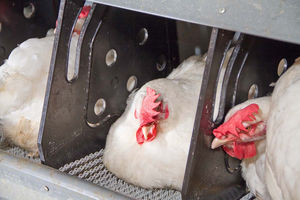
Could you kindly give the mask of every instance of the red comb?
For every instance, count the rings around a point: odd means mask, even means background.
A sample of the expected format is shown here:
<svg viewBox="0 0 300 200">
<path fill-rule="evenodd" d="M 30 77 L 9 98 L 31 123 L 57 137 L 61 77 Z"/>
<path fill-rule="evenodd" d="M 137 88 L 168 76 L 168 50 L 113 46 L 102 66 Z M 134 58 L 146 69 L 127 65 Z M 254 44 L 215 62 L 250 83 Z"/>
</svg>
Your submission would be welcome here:
<svg viewBox="0 0 300 200">
<path fill-rule="evenodd" d="M 221 125 L 217 128 L 213 130 L 213 133 L 217 138 L 222 139 L 223 136 L 227 136 L 230 134 L 238 138 L 240 137 L 239 134 L 240 131 L 243 131 L 243 133 L 248 133 L 254 131 L 252 130 L 248 130 L 244 127 L 242 123 L 246 121 L 252 121 L 256 119 L 254 115 L 258 113 L 259 107 L 257 104 L 251 104 L 246 107 L 238 111 L 227 121 Z M 223 148 L 230 156 L 235 157 L 239 159 L 248 158 L 256 155 L 256 150 L 254 142 L 233 142 L 233 148 L 229 148 L 225 146 L 223 146 Z"/>
<path fill-rule="evenodd" d="M 136 133 L 136 137 L 138 144 L 143 144 L 145 140 L 146 141 L 151 141 L 156 137 L 157 131 L 156 129 L 157 127 L 158 120 L 163 119 L 167 119 L 169 115 L 169 111 L 167 103 L 164 108 L 162 101 L 157 100 L 160 95 L 155 90 L 151 88 L 147 87 L 147 92 L 142 102 L 141 109 L 139 115 L 135 110 L 134 115 L 135 118 L 140 120 L 140 125 Z M 145 139 L 141 129 L 145 126 L 151 126 L 151 130 L 149 131 L 147 135 L 147 139 Z M 159 115 L 162 114 L 164 115 Z"/>
<path fill-rule="evenodd" d="M 249 131 L 243 126 L 242 122 L 248 121 L 252 121 L 256 119 L 254 115 L 256 113 L 257 115 L 259 108 L 260 107 L 256 104 L 251 104 L 246 107 L 238 111 L 227 121 L 221 125 L 216 129 L 213 130 L 213 134 L 218 138 L 220 138 L 224 135 L 233 134 L 238 137 L 239 137 L 239 133 L 237 132 L 237 128 L 246 132 Z"/>
<path fill-rule="evenodd" d="M 80 14 L 78 18 L 81 19 L 82 18 L 86 18 L 88 15 L 91 8 L 91 6 L 84 6 L 82 9 Z"/>
<path fill-rule="evenodd" d="M 156 91 L 153 89 L 148 87 L 147 89 L 147 93 L 145 97 L 142 102 L 142 105 L 139 118 L 141 122 L 141 126 L 142 125 L 154 122 L 157 119 L 155 119 L 161 112 L 157 110 L 161 104 L 161 101 L 156 101 L 160 94 L 156 94 Z"/>
</svg>

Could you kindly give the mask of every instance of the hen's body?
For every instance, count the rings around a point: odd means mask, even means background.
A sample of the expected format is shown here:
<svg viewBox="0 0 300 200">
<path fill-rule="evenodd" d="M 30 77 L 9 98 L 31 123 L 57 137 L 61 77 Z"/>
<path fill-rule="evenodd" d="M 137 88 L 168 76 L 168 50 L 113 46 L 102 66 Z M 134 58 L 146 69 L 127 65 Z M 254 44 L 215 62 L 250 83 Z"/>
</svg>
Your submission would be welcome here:
<svg viewBox="0 0 300 200">
<path fill-rule="evenodd" d="M 279 200 L 283 199 L 287 200 L 296 199 L 300 199 L 300 159 L 299 155 L 300 151 L 300 131 L 299 127 L 300 111 L 300 63 L 299 60 L 277 81 L 272 97 L 271 112 L 268 120 L 266 158 L 266 182 L 270 194 L 274 200 Z"/>
<path fill-rule="evenodd" d="M 10 142 L 35 154 L 38 152 L 37 147 L 37 139 L 45 93 L 54 39 L 54 35 L 52 35 L 39 39 L 38 38 L 28 39 L 12 51 L 8 59 L 0 68 L 0 120 L 3 130 L 3 137 Z M 76 42 L 72 42 L 70 56 L 70 62 L 71 69 L 69 73 L 73 73 L 74 69 Z M 73 39 L 77 42 L 78 35 L 74 34 Z"/>
<path fill-rule="evenodd" d="M 242 170 L 242 175 L 246 182 L 248 187 L 253 194 L 260 200 L 271 200 L 266 186 L 265 179 L 265 159 L 266 139 L 255 142 L 257 154 L 253 158 L 243 159 L 241 164 Z M 254 103 L 260 106 L 261 118 L 268 118 L 271 100 L 271 97 L 262 97 L 260 98 L 252 99 L 242 103 L 232 108 L 228 113 L 225 118 L 225 122 L 237 111 L 244 108 L 249 105 Z"/>
<path fill-rule="evenodd" d="M 271 200 L 265 181 L 265 157 L 266 143 L 266 139 L 259 141 L 255 142 L 257 153 L 257 155 L 251 158 L 245 159 L 244 158 L 241 164 L 242 170 L 242 175 L 245 180 L 250 191 L 255 195 L 258 200 Z"/>
<path fill-rule="evenodd" d="M 243 175 L 251 191 L 257 195 L 258 199 L 269 200 L 267 199 L 280 200 L 284 199 L 287 200 L 300 199 L 300 167 L 300 159 L 298 155 L 300 152 L 300 147 L 299 143 L 300 139 L 300 131 L 299 126 L 300 112 L 300 60 L 298 59 L 288 71 L 280 77 L 276 84 L 272 97 L 263 97 L 271 99 L 268 102 L 269 106 L 264 106 L 260 103 L 263 98 L 253 99 L 253 103 L 257 103 L 261 109 L 269 107 L 269 112 L 264 112 L 267 114 L 264 118 L 264 123 L 267 123 L 266 139 L 256 142 L 257 155 L 249 159 L 244 159 L 242 162 L 242 168 Z M 244 103 L 233 108 L 232 114 L 246 105 L 249 105 L 249 101 Z"/>
<path fill-rule="evenodd" d="M 122 116 L 112 125 L 107 138 L 104 156 L 104 163 L 108 169 L 119 177 L 130 183 L 147 188 L 154 188 L 169 187 L 181 190 L 190 143 L 196 111 L 198 99 L 205 63 L 204 58 L 193 56 L 185 61 L 166 78 L 159 79 L 151 81 L 146 84 L 129 99 L 127 107 Z M 152 142 L 146 142 L 141 145 L 136 142 L 136 131 L 139 127 L 139 120 L 135 119 L 135 110 L 140 110 L 141 104 L 146 92 L 146 87 L 150 87 L 160 93 L 164 104 L 168 104 L 169 112 L 169 118 L 159 121 L 157 129 L 157 136 Z"/>
</svg>

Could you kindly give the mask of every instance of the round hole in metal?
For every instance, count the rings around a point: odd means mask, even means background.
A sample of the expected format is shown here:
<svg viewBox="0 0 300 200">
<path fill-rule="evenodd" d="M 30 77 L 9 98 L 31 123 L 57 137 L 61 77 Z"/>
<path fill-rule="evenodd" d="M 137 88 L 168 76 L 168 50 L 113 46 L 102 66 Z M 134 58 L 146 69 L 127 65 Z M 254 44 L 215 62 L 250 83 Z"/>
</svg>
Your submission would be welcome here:
<svg viewBox="0 0 300 200">
<path fill-rule="evenodd" d="M 158 61 L 156 63 L 156 67 L 158 71 L 163 71 L 165 68 L 167 64 L 167 60 L 165 56 L 163 55 L 161 55 L 158 59 Z"/>
<path fill-rule="evenodd" d="M 137 83 L 137 77 L 133 75 L 134 76 L 130 76 L 127 81 L 127 88 L 128 92 L 130 92 L 136 87 Z"/>
<path fill-rule="evenodd" d="M 29 19 L 33 17 L 34 16 L 36 9 L 35 11 L 35 7 L 33 3 L 29 3 L 26 7 L 23 8 L 23 14 L 25 18 Z"/>
<path fill-rule="evenodd" d="M 100 116 L 103 112 L 104 114 L 104 112 L 106 108 L 106 101 L 102 98 L 101 98 L 97 100 L 94 107 L 94 111 L 97 116 Z"/>
<path fill-rule="evenodd" d="M 256 84 L 252 84 L 249 89 L 248 94 L 248 99 L 252 99 L 257 97 L 258 95 L 258 86 Z"/>
<path fill-rule="evenodd" d="M 142 28 L 138 33 L 137 36 L 137 40 L 139 45 L 144 45 L 148 39 L 148 32 L 146 28 Z"/>
<path fill-rule="evenodd" d="M 105 60 L 107 66 L 111 67 L 117 60 L 117 54 L 116 50 L 112 49 L 111 49 L 107 52 Z"/>
<path fill-rule="evenodd" d="M 202 52 L 201 53 L 201 48 L 199 46 L 195 46 L 194 51 L 195 55 L 200 56 Z"/>
<path fill-rule="evenodd" d="M 287 69 L 288 64 L 286 59 L 284 58 L 282 58 L 279 63 L 278 65 L 277 72 L 278 76 L 281 76 Z"/>
</svg>

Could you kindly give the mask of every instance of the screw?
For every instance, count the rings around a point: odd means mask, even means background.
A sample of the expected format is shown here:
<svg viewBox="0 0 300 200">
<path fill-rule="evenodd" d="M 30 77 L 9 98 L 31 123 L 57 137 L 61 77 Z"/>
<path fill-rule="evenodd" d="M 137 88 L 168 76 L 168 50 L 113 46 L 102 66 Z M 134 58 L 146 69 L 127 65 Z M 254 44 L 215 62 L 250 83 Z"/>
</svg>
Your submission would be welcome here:
<svg viewBox="0 0 300 200">
<path fill-rule="evenodd" d="M 224 8 L 220 8 L 219 11 L 220 14 L 224 14 L 226 11 L 226 9 Z"/>
<path fill-rule="evenodd" d="M 44 186 L 44 190 L 47 191 L 49 191 L 49 188 L 46 186 Z"/>
<path fill-rule="evenodd" d="M 2 30 L 2 23 L 0 21 L 0 33 Z"/>
</svg>

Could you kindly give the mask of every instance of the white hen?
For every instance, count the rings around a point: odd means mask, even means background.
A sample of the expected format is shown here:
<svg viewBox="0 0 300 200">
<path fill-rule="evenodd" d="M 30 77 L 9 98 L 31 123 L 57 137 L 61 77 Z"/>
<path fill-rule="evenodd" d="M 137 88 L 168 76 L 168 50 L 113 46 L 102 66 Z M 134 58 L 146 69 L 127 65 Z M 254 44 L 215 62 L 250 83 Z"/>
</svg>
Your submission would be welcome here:
<svg viewBox="0 0 300 200">
<path fill-rule="evenodd" d="M 299 127 L 300 111 L 300 59 L 297 59 L 293 66 L 284 74 L 280 78 L 277 82 L 272 97 L 271 110 L 268 122 L 267 136 L 266 165 L 266 181 L 269 192 L 273 200 L 283 200 L 281 199 L 289 200 L 300 199 L 300 159 L 299 155 L 300 151 L 300 125 Z"/>
<path fill-rule="evenodd" d="M 2 134 L 3 138 L 9 142 L 29 151 L 31 155 L 35 156 L 38 155 L 37 141 L 46 87 L 54 39 L 53 31 L 48 31 L 49 35 L 43 38 L 37 39 L 39 38 L 28 39 L 12 51 L 8 59 L 0 68 L 0 121 L 3 133 Z M 70 46 L 68 66 L 68 72 L 67 76 L 69 80 L 73 78 L 75 69 L 75 64 L 76 48 L 80 30 L 81 30 L 83 23 L 91 8 L 90 6 L 84 6 L 76 23 Z"/>
<path fill-rule="evenodd" d="M 121 117 L 111 126 L 107 139 L 104 155 L 104 163 L 107 168 L 119 177 L 130 183 L 147 188 L 156 188 L 169 187 L 181 190 L 190 143 L 198 99 L 205 63 L 205 58 L 194 56 L 185 61 L 166 78 L 158 79 L 148 82 L 138 91 L 130 97 L 125 111 Z M 168 110 L 164 114 L 169 113 L 168 119 L 162 119 L 157 122 L 157 136 L 151 141 L 146 141 L 150 136 L 154 125 L 145 126 L 141 137 L 145 140 L 144 144 L 138 144 L 137 134 L 137 130 L 141 127 L 139 119 L 136 119 L 138 114 L 142 109 L 143 100 L 147 96 L 146 92 L 147 88 L 151 88 L 161 95 L 160 99 L 164 105 L 168 105 Z"/>
<path fill-rule="evenodd" d="M 37 142 L 38 132 L 41 116 L 48 74 L 54 39 L 53 34 L 40 39 L 37 38 L 29 39 L 24 42 L 12 51 L 8 59 L 0 68 L 0 120 L 3 131 L 3 137 L 11 143 L 21 147 L 33 153 L 33 155 L 38 155 Z M 75 56 L 78 35 L 74 32 L 72 39 L 69 61 L 69 77 L 74 74 Z"/>
<path fill-rule="evenodd" d="M 243 175 L 246 180 L 247 184 L 252 192 L 257 195 L 259 199 L 288 200 L 300 199 L 300 159 L 298 155 L 300 152 L 300 147 L 299 143 L 300 139 L 300 132 L 298 120 L 300 116 L 299 109 L 300 111 L 300 59 L 298 58 L 294 64 L 286 73 L 281 76 L 277 82 L 268 106 L 263 106 L 255 99 L 252 101 L 258 104 L 260 108 L 265 108 L 269 107 L 268 115 L 264 117 L 258 117 L 258 121 L 262 120 L 265 124 L 267 122 L 267 139 L 256 143 L 257 154 L 256 157 L 244 160 L 242 164 L 243 170 Z M 226 138 L 215 139 L 214 143 L 229 145 L 230 141 Z M 258 137 L 253 140 L 259 140 L 262 139 Z M 241 108 L 234 108 L 235 111 L 241 109 Z M 246 101 L 244 104 L 250 105 Z"/>
<path fill-rule="evenodd" d="M 243 159 L 241 164 L 242 170 L 242 175 L 245 180 L 248 187 L 253 194 L 260 200 L 269 200 L 271 199 L 268 192 L 265 182 L 265 156 L 266 140 L 262 139 L 255 142 L 256 150 L 256 156 L 249 158 Z M 268 119 L 271 100 L 271 97 L 262 97 L 259 98 L 248 100 L 232 108 L 227 114 L 225 118 L 225 122 L 235 113 L 253 103 L 257 104 L 260 108 L 261 119 Z"/>
</svg>

